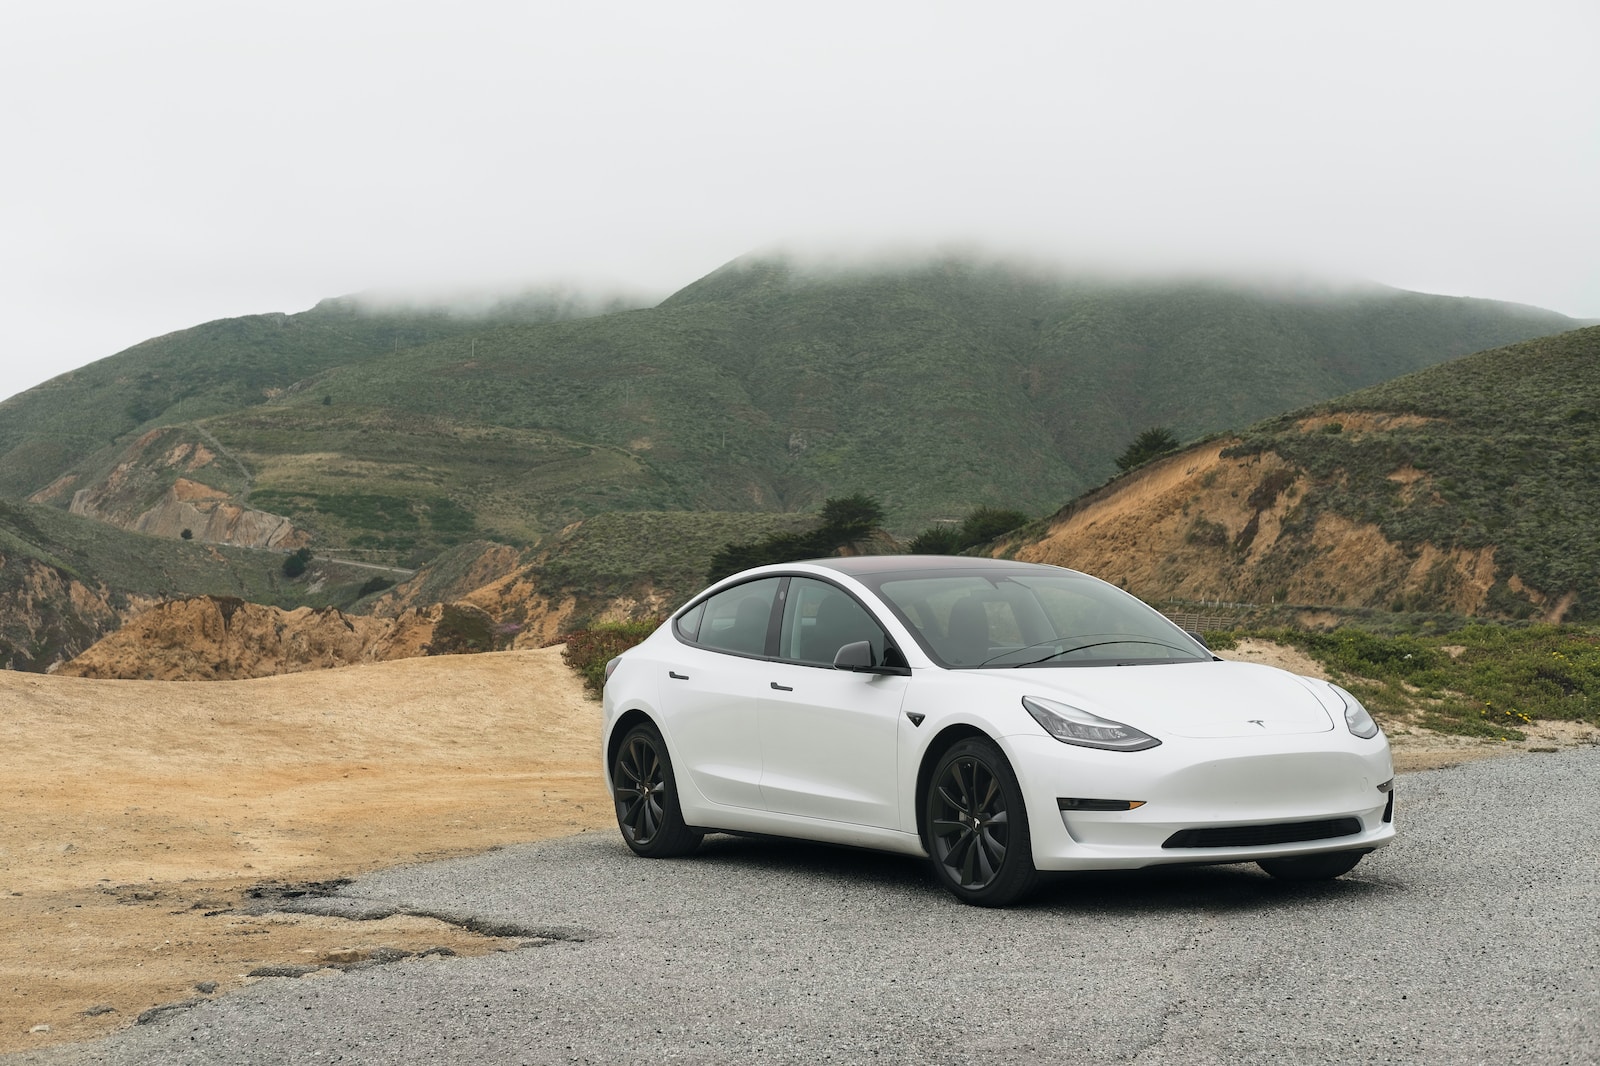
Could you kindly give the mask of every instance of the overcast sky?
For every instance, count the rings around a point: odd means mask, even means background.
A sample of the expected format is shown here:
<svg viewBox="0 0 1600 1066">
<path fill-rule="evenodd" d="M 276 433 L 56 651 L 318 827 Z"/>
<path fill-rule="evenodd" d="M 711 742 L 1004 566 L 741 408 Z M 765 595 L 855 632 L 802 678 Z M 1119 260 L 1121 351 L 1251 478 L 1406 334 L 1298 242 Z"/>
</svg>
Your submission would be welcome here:
<svg viewBox="0 0 1600 1066">
<path fill-rule="evenodd" d="M 666 293 L 751 250 L 797 240 L 816 247 L 973 240 L 1066 258 L 1303 270 L 1433 292 L 1511 300 L 1600 319 L 1600 5 L 1591 0 L 1504 3 L 960 2 L 729 3 L 291 2 L 53 2 L 5 4 L 0 17 L 0 398 L 156 335 L 224 316 L 305 309 L 325 297 L 372 289 L 509 286 L 568 280 Z"/>
</svg>

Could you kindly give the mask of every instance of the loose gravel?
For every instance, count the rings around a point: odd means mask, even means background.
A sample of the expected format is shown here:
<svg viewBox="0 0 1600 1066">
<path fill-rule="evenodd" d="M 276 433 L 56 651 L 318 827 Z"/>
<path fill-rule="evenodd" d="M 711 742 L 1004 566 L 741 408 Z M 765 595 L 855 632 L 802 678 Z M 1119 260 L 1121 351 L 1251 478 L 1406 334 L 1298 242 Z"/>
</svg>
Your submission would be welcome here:
<svg viewBox="0 0 1600 1066">
<path fill-rule="evenodd" d="M 475 958 L 422 957 L 341 973 L 264 980 L 242 990 L 171 1012 L 98 1043 L 5 1057 L 5 1066 L 280 1063 L 1023 1063 L 1596 1063 L 1600 1050 L 1600 748 L 1478 762 L 1400 778 L 1398 842 L 1335 883 L 1281 884 L 1246 866 L 1070 876 L 1050 885 L 1029 905 L 998 912 L 965 907 L 944 895 L 921 862 L 869 853 L 716 836 L 692 859 L 652 862 L 632 857 L 614 836 L 592 834 L 368 876 L 308 905 L 346 913 L 427 913 L 490 927 L 539 931 L 523 949 Z"/>
</svg>

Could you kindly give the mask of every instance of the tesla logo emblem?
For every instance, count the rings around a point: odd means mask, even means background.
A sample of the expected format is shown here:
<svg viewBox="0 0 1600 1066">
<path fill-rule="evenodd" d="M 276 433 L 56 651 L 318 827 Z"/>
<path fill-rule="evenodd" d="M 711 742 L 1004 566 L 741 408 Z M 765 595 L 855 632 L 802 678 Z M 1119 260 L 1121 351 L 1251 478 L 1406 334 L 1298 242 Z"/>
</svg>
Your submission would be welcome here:
<svg viewBox="0 0 1600 1066">
<path fill-rule="evenodd" d="M 1256 724 L 1264 729 L 1265 727 L 1264 720 L 1256 719 L 1247 720 L 1247 722 L 1251 724 Z"/>
</svg>

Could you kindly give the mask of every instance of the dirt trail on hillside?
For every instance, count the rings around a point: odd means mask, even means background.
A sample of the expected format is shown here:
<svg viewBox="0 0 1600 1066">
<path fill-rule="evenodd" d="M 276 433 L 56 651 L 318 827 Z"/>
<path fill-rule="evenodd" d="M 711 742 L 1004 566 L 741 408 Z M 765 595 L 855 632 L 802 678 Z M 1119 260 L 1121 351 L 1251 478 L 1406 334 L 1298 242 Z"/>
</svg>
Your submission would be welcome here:
<svg viewBox="0 0 1600 1066">
<path fill-rule="evenodd" d="M 403 916 L 360 923 L 273 912 L 271 886 L 355 876 L 375 869 L 586 831 L 614 830 L 598 764 L 599 703 L 588 699 L 556 649 L 406 660 L 232 682 L 107 681 L 0 671 L 0 1053 L 89 1039 L 133 1023 L 144 1010 L 238 988 L 261 967 L 296 967 L 331 977 L 337 967 L 440 948 L 463 954 L 515 949 L 522 941 L 491 939 L 432 919 Z M 1521 748 L 1391 729 L 1399 769 L 1428 767 Z M 1227 656 L 1315 674 L 1318 666 L 1292 649 L 1248 641 Z M 265 884 L 267 900 L 251 898 Z"/>
</svg>

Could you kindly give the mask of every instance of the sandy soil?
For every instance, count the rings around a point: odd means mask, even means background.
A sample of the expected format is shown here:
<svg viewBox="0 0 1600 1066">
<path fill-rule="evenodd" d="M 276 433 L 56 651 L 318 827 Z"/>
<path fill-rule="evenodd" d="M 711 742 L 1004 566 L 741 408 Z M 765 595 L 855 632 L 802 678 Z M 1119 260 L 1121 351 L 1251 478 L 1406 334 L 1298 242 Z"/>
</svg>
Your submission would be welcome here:
<svg viewBox="0 0 1600 1066">
<path fill-rule="evenodd" d="M 369 923 L 262 912 L 251 890 L 357 875 L 378 868 L 613 826 L 595 749 L 600 713 L 553 649 L 407 660 L 231 682 L 104 681 L 0 671 L 0 1053 L 90 1039 L 127 1025 L 149 1008 L 236 988 L 266 966 L 339 966 L 382 957 L 385 950 L 479 953 L 518 946 L 433 920 L 402 916 Z M 1538 737 L 1518 746 L 1441 737 L 1387 722 L 1402 771 L 1580 739 Z M 1316 664 L 1288 648 L 1248 641 L 1228 656 L 1316 674 Z"/>
<path fill-rule="evenodd" d="M 515 946 L 429 919 L 397 917 L 374 923 L 246 912 L 251 886 L 347 877 L 378 868 L 610 826 L 612 815 L 598 772 L 599 703 L 588 699 L 556 649 L 485 655 L 415 659 L 245 681 L 197 683 L 106 681 L 0 672 L 0 1004 L 0 1053 L 92 1038 L 126 1025 L 152 1007 L 238 986 L 259 966 L 355 963 L 385 949 L 477 953 Z"/>
</svg>

